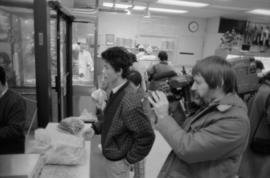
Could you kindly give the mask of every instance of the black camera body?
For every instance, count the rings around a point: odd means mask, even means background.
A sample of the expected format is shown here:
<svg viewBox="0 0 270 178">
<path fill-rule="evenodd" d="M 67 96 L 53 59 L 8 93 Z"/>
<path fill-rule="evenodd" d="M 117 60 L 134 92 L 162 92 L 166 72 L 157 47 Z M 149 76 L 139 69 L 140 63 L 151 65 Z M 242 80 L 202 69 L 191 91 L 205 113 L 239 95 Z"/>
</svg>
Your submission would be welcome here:
<svg viewBox="0 0 270 178">
<path fill-rule="evenodd" d="M 177 76 L 172 78 L 169 80 L 168 81 L 168 85 L 170 89 L 170 91 L 167 95 L 168 100 L 171 101 L 179 100 L 182 98 L 184 98 L 186 100 L 191 100 L 190 89 L 192 85 L 193 81 L 193 79 L 191 76 L 185 75 L 180 75 L 182 76 Z"/>
</svg>

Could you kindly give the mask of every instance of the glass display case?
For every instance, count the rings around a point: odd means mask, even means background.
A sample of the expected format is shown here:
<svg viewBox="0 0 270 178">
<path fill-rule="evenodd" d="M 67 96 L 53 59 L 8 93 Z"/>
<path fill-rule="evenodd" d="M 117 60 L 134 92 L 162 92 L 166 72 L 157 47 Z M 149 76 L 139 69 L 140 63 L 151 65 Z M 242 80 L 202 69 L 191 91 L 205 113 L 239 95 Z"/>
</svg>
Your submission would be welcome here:
<svg viewBox="0 0 270 178">
<path fill-rule="evenodd" d="M 94 77 L 94 46 L 95 48 L 94 41 L 94 36 L 95 24 L 91 23 L 84 23 L 74 22 L 72 27 L 73 35 L 72 33 L 73 38 L 72 51 L 72 56 L 73 84 L 75 85 L 79 85 L 88 86 L 93 85 Z"/>
<path fill-rule="evenodd" d="M 36 83 L 36 71 L 35 69 L 36 65 L 34 35 L 34 18 L 33 9 L 24 7 L 11 7 L 2 5 L 0 1 L 0 65 L 4 67 L 7 75 L 7 81 L 9 88 L 16 91 L 21 94 L 24 99 L 26 103 L 27 110 L 26 111 L 26 120 L 25 129 L 33 129 L 37 127 L 37 116 L 36 118 L 37 110 Z"/>
<path fill-rule="evenodd" d="M 0 62 L 2 66 L 6 69 L 9 87 L 35 87 L 36 84 L 35 79 L 35 64 L 34 41 L 33 9 L 20 8 L 19 7 L 15 8 L 0 6 Z"/>
</svg>

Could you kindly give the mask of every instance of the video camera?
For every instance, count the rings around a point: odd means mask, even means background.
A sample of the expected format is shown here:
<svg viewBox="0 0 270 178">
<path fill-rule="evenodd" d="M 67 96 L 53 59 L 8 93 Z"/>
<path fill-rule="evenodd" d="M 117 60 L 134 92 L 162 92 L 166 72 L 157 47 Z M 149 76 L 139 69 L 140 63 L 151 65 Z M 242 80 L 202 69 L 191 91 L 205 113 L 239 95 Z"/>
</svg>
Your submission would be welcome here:
<svg viewBox="0 0 270 178">
<path fill-rule="evenodd" d="M 166 92 L 168 100 L 171 101 L 179 100 L 182 98 L 186 99 L 186 100 L 191 98 L 190 95 L 190 87 L 191 87 L 193 82 L 193 78 L 191 76 L 185 75 L 180 75 L 182 76 L 177 76 L 173 77 L 169 80 L 168 81 L 168 85 L 170 89 L 169 91 L 171 92 L 167 93 Z"/>
<path fill-rule="evenodd" d="M 193 79 L 192 76 L 188 75 L 177 75 L 169 72 L 164 74 L 160 78 L 159 76 L 158 80 L 151 81 L 149 89 L 153 91 L 157 90 L 161 91 L 165 93 L 169 102 L 169 103 L 173 103 L 177 101 L 181 101 L 183 108 L 185 111 L 186 115 L 188 115 L 197 109 L 197 105 L 193 102 L 192 97 L 191 87 L 193 83 Z M 169 74 L 173 74 L 174 75 L 169 75 Z"/>
</svg>

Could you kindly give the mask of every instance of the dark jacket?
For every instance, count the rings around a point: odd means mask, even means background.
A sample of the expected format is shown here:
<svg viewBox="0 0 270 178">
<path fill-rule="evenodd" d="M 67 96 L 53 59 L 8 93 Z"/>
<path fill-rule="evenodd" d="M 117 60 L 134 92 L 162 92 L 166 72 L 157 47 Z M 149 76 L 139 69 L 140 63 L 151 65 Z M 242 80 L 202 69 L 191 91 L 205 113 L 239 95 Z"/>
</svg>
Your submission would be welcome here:
<svg viewBox="0 0 270 178">
<path fill-rule="evenodd" d="M 166 61 L 161 61 L 160 63 L 156 64 L 147 70 L 147 75 L 148 73 L 150 83 L 148 89 L 151 90 L 161 90 L 160 87 L 161 84 L 162 86 L 164 82 L 165 82 L 172 77 L 176 76 L 177 74 L 172 67 L 173 66 L 168 65 L 168 62 Z"/>
<path fill-rule="evenodd" d="M 269 131 L 270 127 L 270 99 L 269 101 L 270 93 L 270 72 L 261 80 L 261 84 L 256 94 L 250 101 L 248 105 L 249 111 L 249 115 L 251 126 L 251 134 L 250 142 L 254 133 L 255 129 L 260 119 L 265 111 L 266 111 L 267 116 L 263 118 L 258 129 L 257 128 L 256 137 L 270 139 Z M 239 176 L 247 178 L 269 178 L 270 172 L 270 155 L 262 155 L 255 153 L 248 147 L 245 153 L 241 164 Z"/>
<path fill-rule="evenodd" d="M 26 120 L 25 115 L 26 117 L 26 104 L 22 97 L 21 97 L 16 93 L 8 89 L 8 90 L 0 99 L 0 150 L 0 154 L 5 154 L 24 153 L 25 140 L 24 131 L 24 125 Z"/>
<path fill-rule="evenodd" d="M 147 70 L 148 75 L 149 77 L 149 81 L 154 80 L 161 80 L 165 78 L 169 78 L 173 76 L 176 76 L 177 74 L 173 68 L 173 67 L 169 65 L 167 61 L 162 61 L 159 63 L 154 65 Z"/>
<path fill-rule="evenodd" d="M 101 133 L 101 138 L 102 150 L 105 157 L 110 160 L 115 161 L 125 159 L 132 164 L 137 162 L 141 160 L 148 155 L 152 147 L 154 140 L 155 136 L 150 121 L 147 117 L 143 110 L 143 106 L 141 101 L 142 97 L 142 94 L 137 94 L 137 90 L 135 89 L 127 81 L 117 92 L 117 93 L 110 97 L 104 110 L 103 115 L 99 115 L 99 121 L 92 126 L 97 134 Z"/>
<path fill-rule="evenodd" d="M 156 127 L 168 143 L 173 148 L 162 168 L 158 177 L 159 178 L 233 178 L 237 175 L 242 155 L 247 146 L 249 133 L 249 121 L 247 115 L 247 109 L 244 102 L 239 97 L 234 94 L 228 94 L 217 102 L 213 103 L 197 114 L 189 118 L 184 122 L 183 127 L 179 126 L 175 120 L 171 117 L 159 120 Z"/>
</svg>

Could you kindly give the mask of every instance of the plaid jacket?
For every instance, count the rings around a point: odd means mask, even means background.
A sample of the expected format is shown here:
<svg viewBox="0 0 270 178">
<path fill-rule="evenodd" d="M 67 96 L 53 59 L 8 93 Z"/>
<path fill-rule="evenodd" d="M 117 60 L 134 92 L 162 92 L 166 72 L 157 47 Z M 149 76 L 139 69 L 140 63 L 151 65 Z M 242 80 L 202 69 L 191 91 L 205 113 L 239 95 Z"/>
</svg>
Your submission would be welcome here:
<svg viewBox="0 0 270 178">
<path fill-rule="evenodd" d="M 110 160 L 115 161 L 125 159 L 132 164 L 137 162 L 141 160 L 148 155 L 152 147 L 155 137 L 150 121 L 145 114 L 143 110 L 142 99 L 142 95 L 139 93 L 127 82 L 124 86 L 122 86 L 112 99 L 108 103 L 102 115 L 98 116 L 100 120 L 92 126 L 97 134 L 101 133 L 101 138 L 102 150 L 105 157 Z"/>
</svg>

